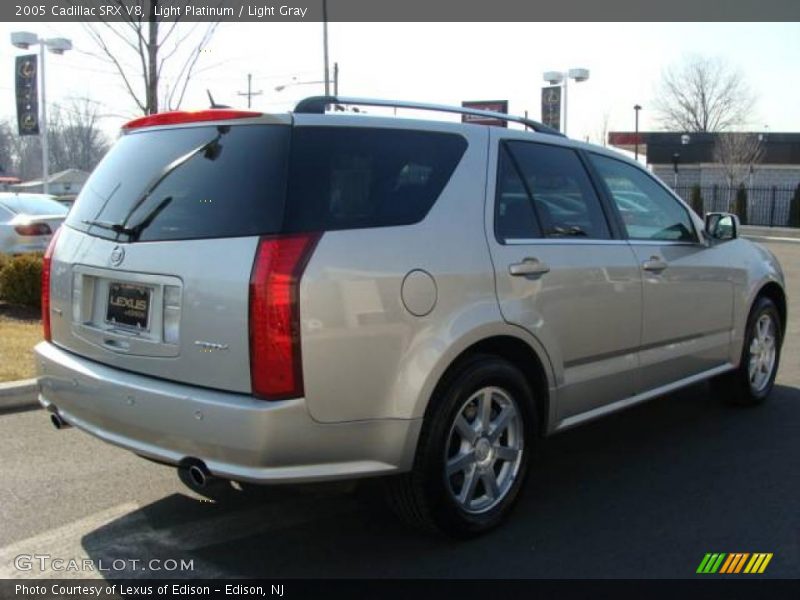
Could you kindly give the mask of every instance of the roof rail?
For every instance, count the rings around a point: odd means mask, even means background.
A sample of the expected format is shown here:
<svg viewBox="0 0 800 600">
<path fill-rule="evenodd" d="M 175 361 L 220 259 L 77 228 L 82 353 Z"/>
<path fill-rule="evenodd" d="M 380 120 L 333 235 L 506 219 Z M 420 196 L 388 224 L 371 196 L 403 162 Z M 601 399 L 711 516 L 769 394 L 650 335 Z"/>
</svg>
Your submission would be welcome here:
<svg viewBox="0 0 800 600">
<path fill-rule="evenodd" d="M 454 113 L 521 123 L 535 132 L 565 137 L 562 133 L 539 122 L 522 117 L 491 111 L 445 105 L 400 101 L 351 97 L 331 96 L 313 96 L 301 100 L 295 107 L 294 112 L 304 114 L 324 114 L 328 105 L 348 105 L 371 106 L 398 108 Z"/>
</svg>

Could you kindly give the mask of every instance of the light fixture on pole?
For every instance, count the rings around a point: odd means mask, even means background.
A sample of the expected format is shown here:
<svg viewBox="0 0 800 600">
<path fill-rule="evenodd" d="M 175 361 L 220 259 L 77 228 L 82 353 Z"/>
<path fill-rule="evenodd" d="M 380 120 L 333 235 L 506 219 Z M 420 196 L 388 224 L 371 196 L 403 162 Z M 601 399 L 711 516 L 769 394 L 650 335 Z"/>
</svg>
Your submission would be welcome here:
<svg viewBox="0 0 800 600">
<path fill-rule="evenodd" d="M 635 104 L 633 108 L 635 112 L 635 160 L 639 161 L 638 160 L 639 150 L 639 112 L 642 108 L 639 104 Z"/>
<path fill-rule="evenodd" d="M 568 96 L 568 80 L 572 79 L 578 82 L 583 82 L 589 79 L 590 73 L 588 69 L 582 68 L 575 68 L 565 71 L 548 71 L 543 74 L 543 79 L 552 85 L 561 85 L 563 92 L 563 120 L 564 124 L 563 133 L 567 135 Z"/>
<path fill-rule="evenodd" d="M 292 77 L 289 82 L 274 87 L 275 92 L 281 92 L 287 88 L 296 86 L 318 84 L 326 84 L 326 91 L 325 96 L 329 95 L 327 86 L 328 82 L 323 80 L 307 81 L 298 81 L 296 77 Z M 334 63 L 334 79 L 333 83 L 334 91 L 334 95 L 338 95 L 339 79 L 339 72 L 338 63 Z"/>
<path fill-rule="evenodd" d="M 40 124 L 42 153 L 42 173 L 43 191 L 46 195 L 49 191 L 49 153 L 47 120 L 45 54 L 45 48 L 55 54 L 60 55 L 67 51 L 72 49 L 72 41 L 66 38 L 52 38 L 46 39 L 38 37 L 35 33 L 27 32 L 11 32 L 11 45 L 21 49 L 27 49 L 32 46 L 39 45 L 39 70 L 41 97 L 41 115 L 39 120 Z"/>
<path fill-rule="evenodd" d="M 274 87 L 275 92 L 281 92 L 286 89 L 290 87 L 298 86 L 303 85 L 322 84 L 327 83 L 323 80 L 311 81 L 296 81 L 294 80 L 288 83 L 279 85 Z"/>
</svg>

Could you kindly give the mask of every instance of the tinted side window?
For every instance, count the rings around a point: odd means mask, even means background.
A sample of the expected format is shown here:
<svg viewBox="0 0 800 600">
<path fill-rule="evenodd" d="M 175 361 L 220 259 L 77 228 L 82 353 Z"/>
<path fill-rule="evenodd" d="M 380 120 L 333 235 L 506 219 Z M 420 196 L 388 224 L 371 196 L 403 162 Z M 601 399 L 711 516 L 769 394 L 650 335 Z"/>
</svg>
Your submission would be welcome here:
<svg viewBox="0 0 800 600">
<path fill-rule="evenodd" d="M 446 133 L 385 129 L 330 127 L 298 127 L 293 132 L 288 191 L 284 231 L 332 230 L 413 224 L 424 218 L 446 185 L 467 147 L 466 141 L 462 136 Z"/>
<path fill-rule="evenodd" d="M 696 241 L 696 237 L 691 219 L 685 208 L 668 193 L 651 177 L 637 168 L 618 160 L 590 153 L 591 160 L 606 183 L 618 208 L 630 238 L 646 240 Z"/>
<path fill-rule="evenodd" d="M 505 144 L 501 144 L 499 150 L 499 156 L 496 199 L 495 206 L 495 230 L 496 238 L 502 242 L 513 239 L 538 238 L 542 236 L 541 229 L 535 215 L 532 200 L 527 191 L 521 176 Z"/>
<path fill-rule="evenodd" d="M 505 216 L 498 220 L 503 228 L 503 220 L 512 227 L 521 227 L 511 223 L 522 216 L 523 206 L 527 203 L 533 211 L 541 235 L 548 237 L 569 237 L 591 239 L 606 239 L 610 237 L 610 232 L 599 200 L 577 153 L 572 149 L 529 142 L 513 141 L 504 143 L 508 159 L 517 170 L 519 184 L 514 184 L 514 177 L 506 177 L 498 181 L 498 218 L 501 213 Z M 513 236 L 505 232 L 500 239 L 509 239 Z"/>
</svg>

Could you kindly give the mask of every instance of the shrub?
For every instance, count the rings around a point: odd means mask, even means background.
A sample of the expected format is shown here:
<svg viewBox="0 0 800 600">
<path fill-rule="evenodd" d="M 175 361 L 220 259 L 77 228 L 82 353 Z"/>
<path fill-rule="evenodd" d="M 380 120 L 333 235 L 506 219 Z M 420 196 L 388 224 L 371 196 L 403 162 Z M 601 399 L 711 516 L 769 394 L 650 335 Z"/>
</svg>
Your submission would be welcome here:
<svg viewBox="0 0 800 600">
<path fill-rule="evenodd" d="M 799 183 L 795 191 L 791 202 L 789 220 L 789 225 L 793 227 L 800 227 L 800 185 Z"/>
<path fill-rule="evenodd" d="M 691 187 L 690 204 L 691 208 L 695 211 L 696 214 L 702 217 L 704 212 L 703 208 L 704 202 L 702 195 L 701 189 L 699 184 L 696 184 Z"/>
<path fill-rule="evenodd" d="M 40 307 L 42 264 L 42 256 L 38 254 L 26 254 L 10 258 L 0 273 L 0 298 L 9 303 L 34 307 Z"/>
<path fill-rule="evenodd" d="M 741 224 L 747 224 L 748 210 L 748 196 L 747 191 L 743 183 L 740 183 L 736 193 L 734 211 L 739 218 Z"/>
<path fill-rule="evenodd" d="M 2 272 L 3 268 L 6 266 L 9 261 L 11 257 L 5 254 L 0 253 L 0 272 Z"/>
</svg>

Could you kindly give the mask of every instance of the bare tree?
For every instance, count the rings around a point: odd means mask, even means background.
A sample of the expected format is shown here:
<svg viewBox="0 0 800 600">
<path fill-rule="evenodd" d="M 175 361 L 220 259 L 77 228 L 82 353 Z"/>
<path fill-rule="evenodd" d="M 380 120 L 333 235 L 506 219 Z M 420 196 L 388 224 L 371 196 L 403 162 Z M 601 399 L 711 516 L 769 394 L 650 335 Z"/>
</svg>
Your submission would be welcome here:
<svg viewBox="0 0 800 600">
<path fill-rule="evenodd" d="M 610 110 L 605 110 L 602 116 L 599 129 L 595 133 L 594 137 L 597 144 L 607 148 L 608 142 L 608 134 L 610 130 Z"/>
<path fill-rule="evenodd" d="M 763 157 L 764 148 L 758 134 L 739 132 L 727 132 L 718 135 L 714 148 L 714 160 L 720 165 L 730 189 L 745 182 L 753 166 L 759 163 Z"/>
<path fill-rule="evenodd" d="M 109 141 L 100 128 L 97 105 L 87 99 L 73 99 L 64 106 L 50 105 L 48 109 L 48 152 L 52 173 L 71 168 L 76 168 L 87 171 L 92 171 L 109 147 Z M 7 171 L 12 172 L 23 180 L 31 180 L 41 177 L 42 171 L 40 136 L 18 136 L 10 128 L 8 166 L 2 164 Z M 2 133 L 4 128 L 0 124 L 0 160 L 2 160 Z"/>
<path fill-rule="evenodd" d="M 40 136 L 19 136 L 15 135 L 12 139 L 13 151 L 13 168 L 15 175 L 24 181 L 36 179 L 42 177 L 42 154 Z"/>
<path fill-rule="evenodd" d="M 174 110 L 180 107 L 200 56 L 207 48 L 219 23 L 182 23 L 179 16 L 167 23 L 156 11 L 186 5 L 185 0 L 113 0 L 113 4 L 123 7 L 121 22 L 100 21 L 83 23 L 98 51 L 94 55 L 113 65 L 121 80 L 126 91 L 143 114 L 153 114 L 161 109 Z M 127 11 L 127 7 L 140 7 L 140 10 Z"/>
<path fill-rule="evenodd" d="M 109 148 L 109 142 L 99 125 L 98 105 L 87 98 L 73 98 L 65 106 L 55 106 L 51 112 L 52 116 L 49 150 L 50 162 L 54 171 L 75 168 L 91 172 Z"/>
<path fill-rule="evenodd" d="M 654 104 L 660 122 L 664 129 L 674 131 L 703 132 L 715 132 L 729 130 L 747 122 L 755 104 L 755 97 L 744 79 L 742 72 L 722 59 L 695 55 L 687 57 L 681 62 L 673 65 L 664 71 Z"/>
<path fill-rule="evenodd" d="M 718 135 L 714 150 L 714 159 L 721 167 L 728 184 L 728 204 L 739 217 L 742 223 L 746 223 L 748 219 L 748 194 L 744 184 L 754 165 L 762 159 L 764 150 L 761 140 L 757 134 L 741 132 L 725 132 Z"/>
<path fill-rule="evenodd" d="M 0 176 L 8 176 L 13 174 L 14 166 L 14 160 L 13 143 L 14 133 L 11 125 L 7 120 L 0 122 Z"/>
</svg>

